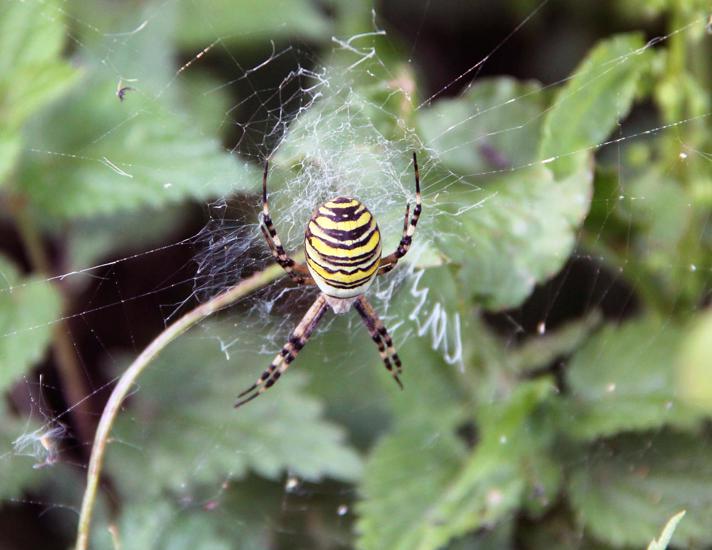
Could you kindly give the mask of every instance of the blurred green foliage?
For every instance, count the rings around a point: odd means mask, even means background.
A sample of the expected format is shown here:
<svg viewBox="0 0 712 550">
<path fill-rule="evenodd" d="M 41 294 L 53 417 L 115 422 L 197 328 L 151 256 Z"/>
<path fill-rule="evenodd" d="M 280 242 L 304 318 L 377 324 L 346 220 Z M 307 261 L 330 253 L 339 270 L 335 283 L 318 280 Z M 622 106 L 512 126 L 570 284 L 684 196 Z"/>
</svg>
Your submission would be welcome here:
<svg viewBox="0 0 712 550">
<path fill-rule="evenodd" d="M 422 89 L 398 46 L 364 62 L 353 85 L 364 102 L 339 96 L 331 101 L 353 101 L 350 122 L 361 130 L 369 124 L 394 141 L 417 137 L 428 146 L 425 217 L 437 209 L 421 283 L 446 311 L 459 314 L 463 333 L 463 369 L 448 364 L 427 338 L 410 335 L 401 350 L 407 371 L 406 390 L 397 394 L 370 346 L 344 350 L 351 328 L 340 318 L 298 358 L 303 373 L 292 372 L 264 398 L 234 413 L 230 407 L 236 390 L 248 384 L 266 363 L 255 328 L 220 319 L 174 343 L 150 368 L 116 425 L 105 471 L 122 506 L 116 518 L 104 510 L 95 527 L 96 548 L 143 548 L 359 548 L 363 550 L 424 550 L 470 548 L 644 547 L 676 511 L 687 510 L 671 541 L 685 547 L 712 546 L 712 445 L 708 425 L 712 395 L 712 332 L 709 309 L 712 266 L 709 54 L 703 2 L 662 1 L 621 3 L 621 11 L 666 20 L 672 35 L 652 49 L 638 33 L 618 34 L 596 44 L 566 81 L 552 88 L 504 77 L 478 79 L 456 98 L 440 98 L 417 110 Z M 358 3 L 328 2 L 326 11 L 307 1 L 128 3 L 11 0 L 0 6 L 0 182 L 7 217 L 14 220 L 31 257 L 38 256 L 36 234 L 67 239 L 71 269 L 85 267 L 127 246 L 158 242 L 181 222 L 185 202 L 256 191 L 260 167 L 225 149 L 224 113 L 234 103 L 215 76 L 183 64 L 209 45 L 229 59 L 230 49 L 286 40 L 309 42 L 319 63 L 338 68 L 350 64 L 329 49 L 335 31 L 370 31 L 371 9 Z M 483 320 L 482 311 L 498 312 L 521 306 L 534 290 L 560 272 L 573 252 L 594 257 L 631 287 L 639 303 L 635 318 L 617 324 L 592 308 L 579 319 L 512 345 Z M 7 393 L 43 358 L 64 308 L 60 289 L 38 261 L 27 276 L 5 256 L 0 261 L 0 389 Z M 0 495 L 8 500 L 37 485 L 38 472 L 12 452 L 12 440 L 36 427 L 0 402 Z M 299 133 L 330 106 L 327 97 L 297 119 L 275 159 L 282 170 L 341 139 L 359 140 L 359 130 L 340 135 L 341 117 L 328 117 L 320 134 Z M 636 103 L 654 107 L 661 130 L 621 142 L 612 158 L 599 144 L 619 137 L 619 125 Z M 389 318 L 407 318 L 413 309 L 406 292 L 396 292 L 389 306 Z M 237 333 L 241 342 L 228 362 L 215 342 Z M 60 485 L 49 485 L 47 502 L 64 500 Z M 377 146 L 355 142 L 364 149 L 364 171 Z M 117 81 L 117 74 L 140 79 L 140 85 Z M 129 32 L 150 20 L 152 33 Z M 116 95 L 117 86 L 130 86 L 122 103 Z M 83 484 L 82 471 L 65 475 Z"/>
</svg>

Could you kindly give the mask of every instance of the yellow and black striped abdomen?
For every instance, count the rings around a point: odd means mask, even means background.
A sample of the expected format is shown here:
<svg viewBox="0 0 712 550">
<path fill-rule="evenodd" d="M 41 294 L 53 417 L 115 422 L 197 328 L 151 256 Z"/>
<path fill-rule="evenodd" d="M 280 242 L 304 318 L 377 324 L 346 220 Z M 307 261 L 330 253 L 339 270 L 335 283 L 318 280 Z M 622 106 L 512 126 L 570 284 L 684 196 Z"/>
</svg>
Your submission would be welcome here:
<svg viewBox="0 0 712 550">
<path fill-rule="evenodd" d="M 340 298 L 353 297 L 363 293 L 370 285 L 378 269 L 381 258 L 381 243 L 380 234 L 376 221 L 366 207 L 358 200 L 345 197 L 338 197 L 323 204 L 317 209 L 308 223 L 305 235 L 306 263 L 309 270 L 319 288 L 327 295 Z"/>
</svg>

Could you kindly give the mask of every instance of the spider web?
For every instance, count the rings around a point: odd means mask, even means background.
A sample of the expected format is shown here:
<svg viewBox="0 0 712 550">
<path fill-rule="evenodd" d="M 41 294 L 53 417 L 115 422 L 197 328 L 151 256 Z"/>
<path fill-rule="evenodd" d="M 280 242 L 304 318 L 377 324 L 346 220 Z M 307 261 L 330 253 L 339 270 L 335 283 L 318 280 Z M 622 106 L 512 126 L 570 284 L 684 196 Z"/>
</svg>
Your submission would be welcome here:
<svg viewBox="0 0 712 550">
<path fill-rule="evenodd" d="M 472 336 L 478 329 L 456 305 L 463 281 L 447 283 L 443 243 L 473 254 L 490 243 L 463 237 L 474 215 L 501 222 L 495 211 L 516 202 L 491 182 L 518 175 L 526 185 L 532 172 L 557 167 L 593 151 L 609 169 L 610 195 L 594 195 L 587 230 L 578 221 L 571 233 L 570 253 L 548 275 L 524 273 L 511 284 L 532 297 L 507 304 L 499 294 L 482 294 L 486 321 L 522 365 L 536 350 L 531 338 L 546 339 L 555 328 L 571 329 L 553 363 L 602 324 L 601 317 L 618 321 L 633 315 L 647 282 L 624 268 L 636 245 L 627 242 L 618 273 L 606 266 L 611 259 L 594 245 L 614 226 L 624 234 L 634 231 L 634 215 L 622 222 L 611 213 L 622 202 L 631 213 L 658 199 L 659 188 L 627 184 L 627 157 L 641 152 L 635 146 L 668 136 L 681 162 L 711 163 L 709 152 L 690 148 L 679 134 L 712 113 L 705 111 L 663 122 L 642 107 L 626 118 L 628 107 L 613 105 L 617 129 L 588 146 L 551 145 L 549 157 L 536 157 L 527 142 L 547 119 L 554 91 L 571 84 L 570 96 L 596 92 L 597 85 L 619 70 L 636 71 L 646 55 L 678 35 L 694 36 L 704 31 L 706 20 L 693 18 L 608 61 L 582 79 L 542 71 L 546 85 L 491 83 L 488 70 L 550 7 L 546 1 L 518 14 L 517 23 L 485 44 L 486 52 L 467 59 L 464 70 L 449 71 L 427 94 L 419 90 L 421 32 L 438 28 L 438 10 L 426 2 L 418 29 L 396 37 L 393 13 L 370 12 L 362 33 L 336 33 L 314 52 L 309 26 L 292 20 L 297 38 L 284 33 L 291 14 L 274 15 L 237 35 L 228 34 L 196 4 L 180 0 L 151 4 L 139 13 L 113 12 L 108 19 L 92 9 L 32 0 L 47 18 L 64 20 L 68 54 L 89 74 L 99 74 L 116 88 L 104 91 L 119 115 L 114 123 L 75 145 L 54 149 L 33 132 L 22 153 L 64 169 L 104 170 L 129 182 L 145 176 L 160 181 L 160 194 L 178 192 L 181 177 L 161 173 L 174 159 L 149 156 L 126 162 L 112 143 L 136 117 L 157 118 L 157 126 L 169 134 L 178 122 L 196 126 L 196 143 L 179 143 L 187 149 L 221 134 L 232 165 L 209 174 L 182 198 L 197 197 L 197 207 L 150 198 L 144 202 L 161 208 L 122 215 L 126 205 L 111 207 L 110 191 L 105 188 L 106 212 L 74 222 L 68 243 L 58 243 L 56 276 L 6 277 L 5 296 L 39 293 L 50 283 L 61 287 L 74 303 L 40 322 L 17 320 L 0 335 L 6 347 L 28 346 L 55 330 L 63 331 L 71 345 L 86 398 L 71 400 L 63 390 L 67 380 L 45 364 L 18 373 L 18 381 L 8 388 L 16 437 L 0 453 L 0 463 L 12 476 L 0 495 L 7 511 L 40 526 L 46 540 L 72 541 L 91 440 L 81 436 L 76 416 L 95 419 L 119 375 L 150 338 L 196 304 L 207 301 L 272 261 L 257 226 L 261 162 L 268 157 L 271 214 L 287 250 L 298 251 L 306 223 L 316 205 L 338 194 L 353 195 L 369 206 L 380 226 L 386 252 L 398 245 L 406 204 L 415 198 L 411 151 L 418 151 L 425 208 L 405 265 L 375 283 L 368 295 L 402 350 L 413 348 L 466 378 Z M 280 280 L 266 286 L 181 338 L 142 377 L 120 415 L 106 464 L 112 498 L 102 504 L 96 519 L 98 547 L 112 548 L 113 536 L 129 544 L 160 547 L 192 541 L 204 547 L 230 548 L 230 537 L 240 536 L 245 548 L 319 544 L 326 548 L 351 547 L 361 461 L 377 436 L 387 433 L 397 398 L 356 315 L 327 317 L 286 377 L 247 412 L 235 416 L 230 408 L 235 394 L 251 383 L 276 353 L 315 295 Z M 628 463 L 661 461 L 669 441 L 667 430 L 644 420 L 636 428 L 653 430 L 637 445 L 623 444 Z M 187 55 L 178 62 L 161 49 L 171 42 L 170 29 L 181 11 L 201 14 L 202 36 L 185 39 Z M 645 350 L 674 331 L 672 312 L 660 324 L 629 328 L 632 354 L 654 361 Z M 587 350 L 591 361 L 620 358 L 627 353 L 608 329 Z M 595 446 L 583 465 L 570 463 L 580 487 L 591 482 L 583 473 L 604 467 L 609 441 Z M 663 256 L 662 270 L 712 273 L 710 265 L 671 262 Z M 456 119 L 446 110 L 473 94 L 478 100 Z M 584 355 L 573 382 L 582 393 L 595 382 L 586 379 Z M 324 450 L 316 456 L 283 457 L 311 445 Z M 604 391 L 613 395 L 625 382 L 611 374 Z M 213 524 L 233 520 L 237 513 L 239 527 L 222 532 Z M 437 441 L 444 433 L 424 422 L 425 436 Z M 406 389 L 418 374 L 418 365 L 406 365 Z M 132 60 L 148 52 L 155 57 L 142 68 Z M 52 235 L 70 213 L 42 228 Z M 313 426 L 313 434 L 291 429 L 291 424 Z M 249 438 L 254 425 L 262 426 L 263 438 Z M 406 61 L 392 61 L 403 48 L 411 53 Z M 535 193 L 523 202 L 546 206 Z M 104 142 L 114 155 L 97 154 Z M 254 35 L 259 53 L 246 46 Z M 195 512 L 205 512 L 211 518 L 203 523 Z M 323 530 L 309 522 L 329 521 Z M 567 324 L 583 315 L 584 324 Z M 701 293 L 709 295 L 709 276 Z M 671 296 L 673 307 L 684 298 Z"/>
</svg>

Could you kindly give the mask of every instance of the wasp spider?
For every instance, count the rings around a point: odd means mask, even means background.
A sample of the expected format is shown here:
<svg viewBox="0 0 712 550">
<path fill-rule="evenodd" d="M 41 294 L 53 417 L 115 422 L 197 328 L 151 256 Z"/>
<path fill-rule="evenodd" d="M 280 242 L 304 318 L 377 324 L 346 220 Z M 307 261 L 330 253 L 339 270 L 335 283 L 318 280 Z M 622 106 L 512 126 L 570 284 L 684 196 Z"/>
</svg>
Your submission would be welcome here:
<svg viewBox="0 0 712 550">
<path fill-rule="evenodd" d="M 295 283 L 302 285 L 316 285 L 322 292 L 291 334 L 287 342 L 254 384 L 238 396 L 237 407 L 250 401 L 275 384 L 309 339 L 328 307 L 338 314 L 346 313 L 353 305 L 361 316 L 374 342 L 386 367 L 400 387 L 401 361 L 394 348 L 392 340 L 383 323 L 364 295 L 376 275 L 389 272 L 409 250 L 421 210 L 421 200 L 417 159 L 413 152 L 416 190 L 416 202 L 412 217 L 407 204 L 401 241 L 393 253 L 381 258 L 381 239 L 378 225 L 366 206 L 356 199 L 348 197 L 337 197 L 319 206 L 311 217 L 305 232 L 305 247 L 306 265 L 296 262 L 285 252 L 271 219 L 267 197 L 268 162 L 265 163 L 263 179 L 263 212 L 260 227 L 275 260 L 287 273 Z"/>
</svg>

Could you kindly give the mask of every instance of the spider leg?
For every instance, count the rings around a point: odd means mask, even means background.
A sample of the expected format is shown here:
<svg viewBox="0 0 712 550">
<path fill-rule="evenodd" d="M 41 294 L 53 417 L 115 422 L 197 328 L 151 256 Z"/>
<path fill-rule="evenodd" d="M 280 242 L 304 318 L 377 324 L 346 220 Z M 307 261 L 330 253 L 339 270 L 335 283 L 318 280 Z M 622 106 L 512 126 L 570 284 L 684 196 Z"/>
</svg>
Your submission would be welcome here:
<svg viewBox="0 0 712 550">
<path fill-rule="evenodd" d="M 386 368 L 391 374 L 401 389 L 404 389 L 399 377 L 402 372 L 402 364 L 400 359 L 394 348 L 393 342 L 385 326 L 377 314 L 364 295 L 360 295 L 354 305 L 361 316 L 370 334 L 372 339 L 378 347 L 379 353 L 383 361 Z"/>
<path fill-rule="evenodd" d="M 410 205 L 407 205 L 403 232 L 401 240 L 395 252 L 383 258 L 380 265 L 379 274 L 383 274 L 387 273 L 395 267 L 400 258 L 406 255 L 412 243 L 412 239 L 422 210 L 420 186 L 420 177 L 416 154 L 414 151 L 413 156 L 413 162 L 415 174 L 416 190 L 416 203 L 414 208 L 412 217 L 410 217 Z"/>
<path fill-rule="evenodd" d="M 261 230 L 276 262 L 285 270 L 292 280 L 298 284 L 315 284 L 309 273 L 305 265 L 294 261 L 287 253 L 283 247 L 270 216 L 267 195 L 267 180 L 269 164 L 266 160 L 263 175 L 262 204 L 263 206 Z"/>
<path fill-rule="evenodd" d="M 324 295 L 320 294 L 291 334 L 287 342 L 254 384 L 249 388 L 238 395 L 238 400 L 235 405 L 236 408 L 252 400 L 274 385 L 307 342 L 327 309 L 327 304 Z"/>
<path fill-rule="evenodd" d="M 292 280 L 298 284 L 305 285 L 315 285 L 315 283 L 305 266 L 295 263 L 289 271 L 287 272 Z M 262 225 L 259 226 L 276 262 L 284 267 L 280 259 L 280 255 L 266 228 Z M 303 274 L 300 267 L 304 267 Z"/>
</svg>

